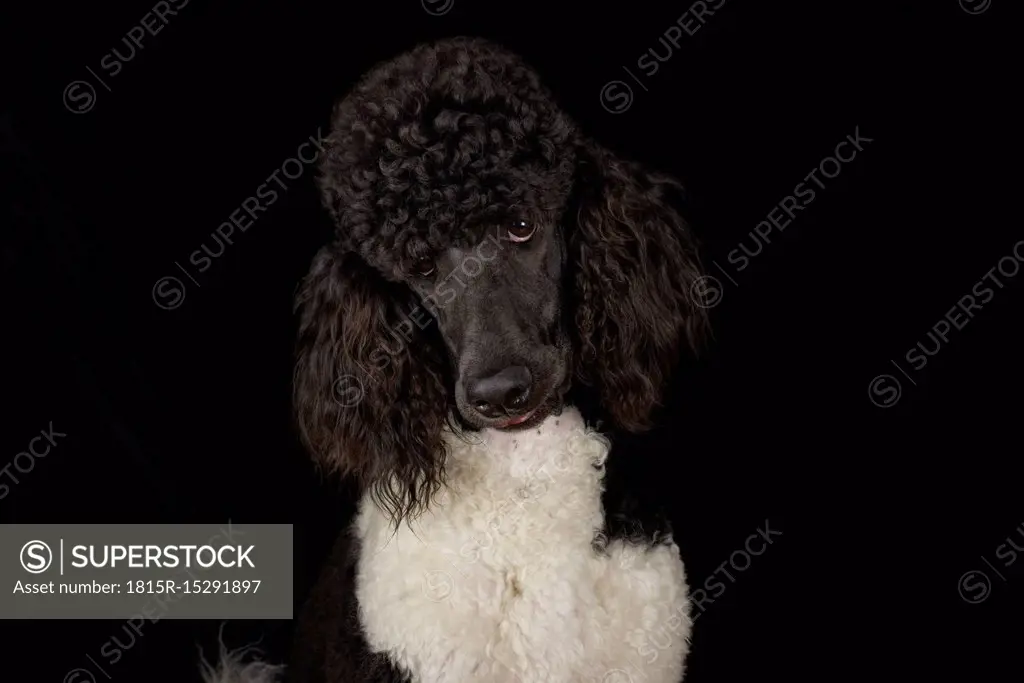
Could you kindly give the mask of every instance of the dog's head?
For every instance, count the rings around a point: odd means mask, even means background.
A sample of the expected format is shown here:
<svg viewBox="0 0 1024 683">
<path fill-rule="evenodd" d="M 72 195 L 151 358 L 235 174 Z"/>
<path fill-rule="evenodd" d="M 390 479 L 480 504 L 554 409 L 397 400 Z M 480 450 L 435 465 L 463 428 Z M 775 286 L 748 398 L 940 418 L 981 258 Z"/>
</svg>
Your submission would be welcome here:
<svg viewBox="0 0 1024 683">
<path fill-rule="evenodd" d="M 321 462 L 359 478 L 397 519 L 425 505 L 444 480 L 443 427 L 526 429 L 560 407 L 573 380 L 595 392 L 607 417 L 621 429 L 644 429 L 679 355 L 698 346 L 705 323 L 704 311 L 690 296 L 700 272 L 696 250 L 687 228 L 672 206 L 677 183 L 620 159 L 581 135 L 520 58 L 492 44 L 475 39 L 454 39 L 418 48 L 372 70 L 336 108 L 320 171 L 323 200 L 337 227 L 337 239 L 318 253 L 296 299 L 301 313 L 294 399 L 303 439 Z"/>
</svg>

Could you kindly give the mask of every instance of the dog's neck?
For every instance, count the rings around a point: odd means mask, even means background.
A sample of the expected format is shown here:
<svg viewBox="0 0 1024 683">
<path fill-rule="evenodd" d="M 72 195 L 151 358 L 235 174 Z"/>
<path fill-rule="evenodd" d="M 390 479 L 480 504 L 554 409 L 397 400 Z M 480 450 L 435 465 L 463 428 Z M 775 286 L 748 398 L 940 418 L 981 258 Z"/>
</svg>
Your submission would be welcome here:
<svg viewBox="0 0 1024 683">
<path fill-rule="evenodd" d="M 444 430 L 443 435 L 445 455 L 443 483 L 430 498 L 430 504 L 414 510 L 411 514 L 394 517 L 378 495 L 377 489 L 367 489 L 361 494 L 368 501 L 373 499 L 379 511 L 392 519 L 392 524 L 411 522 L 435 504 L 445 505 L 461 492 L 474 487 L 506 491 L 513 498 L 520 489 L 528 494 L 544 482 L 558 481 L 573 488 L 581 481 L 602 478 L 610 447 L 609 439 L 591 425 L 578 408 L 568 406 L 546 418 L 534 427 L 517 430 L 484 429 L 471 431 L 461 429 L 457 424 Z M 391 491 L 402 491 L 402 483 L 396 477 L 392 482 Z"/>
<path fill-rule="evenodd" d="M 558 414 L 550 415 L 538 425 L 527 429 L 511 431 L 488 429 L 475 432 L 458 434 L 450 433 L 445 436 L 449 453 L 446 466 L 453 481 L 475 476 L 507 477 L 517 481 L 532 478 L 544 470 L 561 471 L 577 458 L 587 458 L 600 467 L 607 454 L 607 444 L 603 437 L 587 427 L 585 420 L 577 408 L 567 407 Z M 594 451 L 593 443 L 603 444 L 604 448 Z"/>
</svg>

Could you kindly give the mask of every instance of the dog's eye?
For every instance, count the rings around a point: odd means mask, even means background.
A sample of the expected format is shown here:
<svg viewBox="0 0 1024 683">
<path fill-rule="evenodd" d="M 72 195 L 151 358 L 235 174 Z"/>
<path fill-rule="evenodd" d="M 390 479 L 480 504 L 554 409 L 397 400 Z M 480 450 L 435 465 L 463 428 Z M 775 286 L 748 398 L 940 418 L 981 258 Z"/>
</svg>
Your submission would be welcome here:
<svg viewBox="0 0 1024 683">
<path fill-rule="evenodd" d="M 508 236 L 510 241 L 519 243 L 528 241 L 535 233 L 536 227 L 523 220 L 512 220 L 508 227 Z"/>
<path fill-rule="evenodd" d="M 436 268 L 434 263 L 431 259 L 423 258 L 414 263 L 411 268 L 411 273 L 418 277 L 427 277 L 433 274 Z"/>
</svg>

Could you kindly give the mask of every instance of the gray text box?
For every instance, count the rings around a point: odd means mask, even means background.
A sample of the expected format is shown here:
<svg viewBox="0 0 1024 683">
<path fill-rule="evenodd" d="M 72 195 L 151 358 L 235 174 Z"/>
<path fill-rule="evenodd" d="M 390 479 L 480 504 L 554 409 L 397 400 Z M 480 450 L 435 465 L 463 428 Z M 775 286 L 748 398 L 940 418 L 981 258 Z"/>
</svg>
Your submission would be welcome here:
<svg viewBox="0 0 1024 683">
<path fill-rule="evenodd" d="M 0 525 L 0 619 L 271 619 L 292 619 L 293 603 L 293 525 L 267 524 L 224 524 L 39 524 Z"/>
</svg>

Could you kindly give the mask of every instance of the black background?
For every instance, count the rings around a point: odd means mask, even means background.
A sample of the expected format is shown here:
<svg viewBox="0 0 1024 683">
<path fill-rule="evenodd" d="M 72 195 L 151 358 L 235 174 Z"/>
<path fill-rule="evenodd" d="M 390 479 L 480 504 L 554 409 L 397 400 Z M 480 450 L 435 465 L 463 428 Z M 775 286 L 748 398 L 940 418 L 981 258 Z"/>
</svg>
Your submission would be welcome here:
<svg viewBox="0 0 1024 683">
<path fill-rule="evenodd" d="M 311 182 L 310 168 L 202 274 L 187 257 L 318 128 L 326 131 L 330 106 L 367 68 L 421 41 L 455 35 L 484 35 L 524 54 L 584 130 L 618 153 L 679 176 L 690 191 L 687 211 L 723 295 L 712 311 L 716 338 L 707 356 L 682 371 L 659 429 L 622 446 L 659 453 L 653 482 L 675 495 L 676 532 L 692 584 L 699 587 L 766 520 L 783 535 L 698 618 L 689 662 L 691 683 L 759 678 L 917 677 L 925 667 L 972 680 L 1009 672 L 1000 660 L 1019 640 L 1024 561 L 1002 569 L 1003 582 L 982 564 L 1009 535 L 1024 543 L 1020 469 L 1021 279 L 1013 277 L 919 372 L 903 357 L 1011 249 L 1024 233 L 1010 202 L 1019 191 L 1019 76 L 1001 28 L 1009 24 L 1009 0 L 972 15 L 957 0 L 873 3 L 728 1 L 649 78 L 634 65 L 690 3 L 569 4 L 456 0 L 447 13 L 432 17 L 419 2 L 303 4 L 191 1 L 101 88 L 90 73 L 139 21 L 153 3 L 31 5 L 4 19 L 5 80 L 2 111 L 4 415 L 0 467 L 49 424 L 68 435 L 0 500 L 3 522 L 282 522 L 295 524 L 295 600 L 300 603 L 348 509 L 336 482 L 320 481 L 295 438 L 290 413 L 293 290 L 331 229 Z M 53 682 L 95 658 L 113 635 L 127 643 L 121 621 L 2 623 L 3 677 Z M 197 641 L 212 653 L 218 623 L 163 620 L 151 625 L 106 673 L 114 680 L 194 680 Z M 727 259 L 759 221 L 856 128 L 871 141 L 741 273 Z M 226 633 L 233 646 L 264 637 L 272 658 L 283 659 L 292 623 L 231 622 Z M 960 577 L 972 568 L 988 571 L 994 584 L 985 602 L 970 605 L 956 590 Z M 95 84 L 95 107 L 75 114 L 61 100 L 66 85 L 81 78 Z M 153 285 L 166 275 L 182 278 L 186 298 L 171 311 L 154 303 Z M 873 405 L 868 384 L 885 373 L 901 382 L 899 401 L 884 408 Z M 599 95 L 613 79 L 632 85 L 631 107 L 611 114 Z"/>
</svg>

